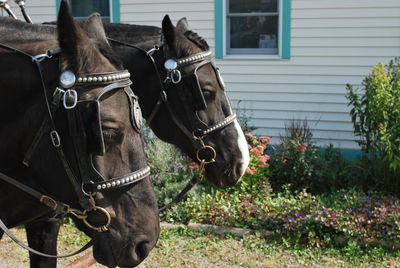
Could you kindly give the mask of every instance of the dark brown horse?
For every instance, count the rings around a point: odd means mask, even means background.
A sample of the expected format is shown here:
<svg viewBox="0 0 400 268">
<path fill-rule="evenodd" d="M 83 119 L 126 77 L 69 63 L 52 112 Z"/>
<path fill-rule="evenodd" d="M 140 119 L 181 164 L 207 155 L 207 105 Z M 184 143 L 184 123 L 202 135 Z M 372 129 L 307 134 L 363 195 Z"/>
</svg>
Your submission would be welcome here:
<svg viewBox="0 0 400 268">
<path fill-rule="evenodd" d="M 38 39 L 39 26 L 35 31 L 25 31 L 21 22 L 0 18 L 0 33 L 4 26 L 16 36 L 1 34 L 0 65 L 0 171 L 2 175 L 0 182 L 0 218 L 9 227 L 31 223 L 42 218 L 51 216 L 54 212 L 72 213 L 84 221 L 78 221 L 93 239 L 95 260 L 109 267 L 130 267 L 138 265 L 156 243 L 159 232 L 158 212 L 153 190 L 148 179 L 142 141 L 133 115 L 136 99 L 129 87 L 129 72 L 121 70 L 121 66 L 113 64 L 100 52 L 97 46 L 105 53 L 108 45 L 104 34 L 95 27 L 96 37 L 96 46 L 73 20 L 64 0 L 57 21 L 58 41 Z M 17 181 L 28 187 L 28 191 L 15 186 Z M 49 265 L 42 263 L 43 268 L 55 263 L 50 260 Z M 50 51 L 60 47 L 61 56 L 54 50 Z M 40 203 L 34 193 L 40 193 Z M 113 54 L 110 49 L 107 57 Z M 3 180 L 11 176 L 12 180 Z M 62 79 L 58 81 L 61 71 Z"/>
<path fill-rule="evenodd" d="M 185 65 L 180 68 L 183 78 L 181 83 L 162 83 L 169 74 L 163 64 L 169 59 L 186 58 L 199 53 L 206 53 L 210 49 L 204 39 L 188 29 L 187 20 L 182 18 L 174 28 L 167 15 L 163 21 L 163 29 L 157 27 L 120 24 L 107 24 L 106 29 L 108 36 L 123 43 L 112 42 L 114 50 L 123 61 L 125 66 L 133 73 L 135 82 L 134 91 L 139 97 L 140 104 L 146 119 L 150 119 L 152 112 L 154 116 L 150 124 L 156 135 L 165 141 L 176 145 L 197 161 L 196 153 L 198 149 L 192 135 L 193 130 L 210 128 L 219 124 L 232 114 L 229 103 L 224 91 L 224 86 L 218 72 L 208 56 L 204 59 L 208 61 L 196 70 L 201 63 L 200 61 Z M 243 133 L 235 119 L 231 123 L 224 125 L 207 135 L 202 139 L 204 143 L 216 149 L 215 162 L 206 165 L 206 177 L 208 181 L 218 186 L 232 185 L 240 178 L 248 164 L 248 152 Z M 50 234 L 56 235 L 59 227 L 58 223 L 49 224 L 35 223 L 27 225 L 29 243 L 42 250 L 55 250 L 51 242 L 55 240 Z M 98 15 L 94 15 L 89 18 L 84 27 L 91 37 L 96 38 L 98 31 L 94 25 L 99 19 Z M 53 27 L 43 27 L 37 36 L 46 39 L 55 34 Z M 168 104 L 161 102 L 157 111 L 154 113 L 163 90 L 167 93 Z M 156 45 L 161 46 L 160 50 L 155 50 L 152 56 L 155 61 L 155 66 L 145 51 L 151 50 Z M 40 257 L 32 256 L 34 262 L 40 267 Z M 190 137 L 182 130 L 182 126 L 190 132 Z M 136 48 L 128 46 L 133 44 Z M 198 105 L 203 103 L 203 108 Z"/>
</svg>

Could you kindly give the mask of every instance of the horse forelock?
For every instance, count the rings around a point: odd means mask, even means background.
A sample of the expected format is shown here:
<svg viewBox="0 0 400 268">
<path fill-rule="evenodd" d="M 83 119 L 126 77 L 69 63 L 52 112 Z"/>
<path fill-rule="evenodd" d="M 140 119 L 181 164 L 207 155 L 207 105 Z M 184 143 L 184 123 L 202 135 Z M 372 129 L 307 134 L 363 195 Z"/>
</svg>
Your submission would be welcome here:
<svg viewBox="0 0 400 268">
<path fill-rule="evenodd" d="M 205 51 L 209 50 L 209 46 L 205 39 L 200 36 L 195 32 L 189 30 L 184 33 L 185 37 L 189 39 L 189 40 L 195 44 L 203 50 Z"/>
</svg>

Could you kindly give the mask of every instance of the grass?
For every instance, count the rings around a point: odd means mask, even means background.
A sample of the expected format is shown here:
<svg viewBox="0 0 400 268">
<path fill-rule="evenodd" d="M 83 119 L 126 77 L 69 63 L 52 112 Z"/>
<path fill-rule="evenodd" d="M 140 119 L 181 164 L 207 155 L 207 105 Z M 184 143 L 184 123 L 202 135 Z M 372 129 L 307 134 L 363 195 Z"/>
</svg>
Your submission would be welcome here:
<svg viewBox="0 0 400 268">
<path fill-rule="evenodd" d="M 400 251 L 386 251 L 382 248 L 362 249 L 356 244 L 350 244 L 341 249 L 329 248 L 307 248 L 298 246 L 290 247 L 265 237 L 260 233 L 251 234 L 240 239 L 231 234 L 227 234 L 223 236 L 217 235 L 209 231 L 195 230 L 183 226 L 181 227 L 161 230 L 161 235 L 158 243 L 149 256 L 139 267 L 145 268 L 166 267 L 239 267 L 249 268 L 268 267 L 400 267 Z M 14 267 L 29 267 L 27 253 L 5 237 L 0 242 L 0 267 Z M 88 239 L 67 223 L 62 229 L 62 233 L 59 239 L 59 253 L 71 252 Z M 13 231 L 19 238 L 24 239 L 24 230 L 20 228 Z M 60 268 L 75 259 L 77 257 L 59 261 Z M 91 267 L 103 267 L 97 264 Z"/>
</svg>

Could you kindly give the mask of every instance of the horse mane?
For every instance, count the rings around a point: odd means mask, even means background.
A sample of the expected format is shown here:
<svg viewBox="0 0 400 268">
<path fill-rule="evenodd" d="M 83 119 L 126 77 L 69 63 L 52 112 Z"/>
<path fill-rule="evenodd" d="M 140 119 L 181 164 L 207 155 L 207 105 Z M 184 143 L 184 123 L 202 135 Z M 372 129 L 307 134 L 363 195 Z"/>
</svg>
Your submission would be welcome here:
<svg viewBox="0 0 400 268">
<path fill-rule="evenodd" d="M 154 41 L 160 42 L 161 34 L 161 28 L 155 26 L 139 25 L 131 24 L 113 23 L 109 23 L 105 22 L 107 23 L 103 23 L 108 37 L 112 39 L 116 39 L 119 41 L 125 42 L 130 44 L 139 45 L 144 44 L 148 42 L 156 42 Z"/>
<path fill-rule="evenodd" d="M 22 21 L 3 16 L 0 16 L 0 40 L 3 42 L 12 41 L 12 42 L 35 41 L 40 41 L 44 40 L 53 39 L 57 36 L 57 31 L 55 26 L 47 26 L 27 23 Z"/>
<path fill-rule="evenodd" d="M 203 38 L 196 33 L 190 30 L 189 30 L 184 33 L 184 34 L 186 38 L 187 38 L 202 49 L 202 50 L 207 51 L 210 49 L 209 46 L 204 38 Z"/>
</svg>

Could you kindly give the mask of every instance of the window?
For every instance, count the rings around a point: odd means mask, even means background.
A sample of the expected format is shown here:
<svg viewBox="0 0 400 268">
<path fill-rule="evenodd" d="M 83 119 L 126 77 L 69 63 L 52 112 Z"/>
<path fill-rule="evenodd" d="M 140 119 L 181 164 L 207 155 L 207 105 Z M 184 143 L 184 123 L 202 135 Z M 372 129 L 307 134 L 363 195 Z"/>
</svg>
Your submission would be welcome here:
<svg viewBox="0 0 400 268">
<path fill-rule="evenodd" d="M 267 57 L 273 57 L 290 58 L 290 0 L 216 0 L 216 55 L 218 59 L 227 56 L 260 55 Z"/>
<path fill-rule="evenodd" d="M 70 7 L 75 18 L 80 19 L 85 19 L 94 12 L 100 13 L 103 21 L 108 22 L 120 22 L 120 5 L 119 0 L 68 0 Z M 56 0 L 57 10 L 59 10 L 60 0 Z"/>
</svg>

